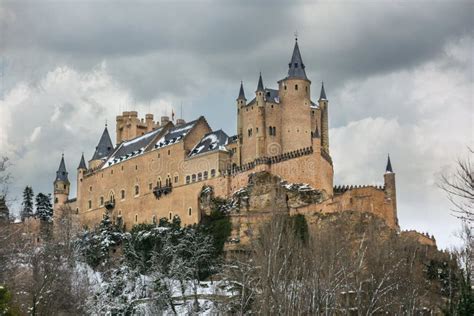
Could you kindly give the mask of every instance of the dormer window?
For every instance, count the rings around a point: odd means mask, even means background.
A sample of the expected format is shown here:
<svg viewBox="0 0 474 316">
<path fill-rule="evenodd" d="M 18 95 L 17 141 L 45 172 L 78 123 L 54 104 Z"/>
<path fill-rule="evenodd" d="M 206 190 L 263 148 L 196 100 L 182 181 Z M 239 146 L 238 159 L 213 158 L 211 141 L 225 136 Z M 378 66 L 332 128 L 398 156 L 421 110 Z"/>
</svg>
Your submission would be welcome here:
<svg viewBox="0 0 474 316">
<path fill-rule="evenodd" d="M 298 68 L 298 63 L 294 63 L 295 68 Z"/>
</svg>

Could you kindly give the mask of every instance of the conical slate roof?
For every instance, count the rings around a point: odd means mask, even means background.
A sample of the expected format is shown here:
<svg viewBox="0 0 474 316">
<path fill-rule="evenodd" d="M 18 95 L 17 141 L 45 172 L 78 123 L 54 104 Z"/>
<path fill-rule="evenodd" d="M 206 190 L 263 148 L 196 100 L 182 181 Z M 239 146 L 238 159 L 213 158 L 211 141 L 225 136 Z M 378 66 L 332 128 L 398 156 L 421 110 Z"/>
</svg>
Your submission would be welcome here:
<svg viewBox="0 0 474 316">
<path fill-rule="evenodd" d="M 93 156 L 91 160 L 101 159 L 107 157 L 113 150 L 113 145 L 106 126 L 100 139 Z"/>
<path fill-rule="evenodd" d="M 261 73 L 260 72 L 258 83 L 256 92 L 257 91 L 264 91 L 264 89 L 262 77 Z"/>
<path fill-rule="evenodd" d="M 393 173 L 392 165 L 391 164 L 390 157 L 388 154 L 388 157 L 386 169 L 386 173 Z"/>
<path fill-rule="evenodd" d="M 319 101 L 320 100 L 327 100 L 327 99 L 324 87 L 324 83 L 322 82 L 321 90 L 320 95 Z"/>
<path fill-rule="evenodd" d="M 55 181 L 63 181 L 68 182 L 68 172 L 67 172 L 64 159 L 64 155 L 62 155 L 62 156 L 59 167 L 56 173 L 56 177 Z"/>
<path fill-rule="evenodd" d="M 239 93 L 237 100 L 243 99 L 241 100 L 246 100 L 244 90 L 242 81 L 241 81 Z"/>
<path fill-rule="evenodd" d="M 85 164 L 84 153 L 83 155 L 82 153 L 80 162 L 78 168 L 79 169 L 87 169 L 86 162 Z"/>
<path fill-rule="evenodd" d="M 295 78 L 306 79 L 307 81 L 307 77 L 305 71 L 305 66 L 302 60 L 297 40 L 296 39 L 293 52 L 290 63 L 289 62 L 288 78 Z"/>
</svg>

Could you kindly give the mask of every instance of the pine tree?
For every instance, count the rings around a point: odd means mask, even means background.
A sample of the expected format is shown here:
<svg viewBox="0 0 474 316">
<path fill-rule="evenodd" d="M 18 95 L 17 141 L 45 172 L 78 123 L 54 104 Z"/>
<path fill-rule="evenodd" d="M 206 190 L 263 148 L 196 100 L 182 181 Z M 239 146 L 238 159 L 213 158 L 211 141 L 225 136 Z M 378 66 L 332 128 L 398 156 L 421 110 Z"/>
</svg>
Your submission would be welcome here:
<svg viewBox="0 0 474 316">
<path fill-rule="evenodd" d="M 36 209 L 37 213 L 36 213 L 39 218 L 44 221 L 51 221 L 53 216 L 53 211 L 51 201 L 51 194 L 46 195 L 42 193 L 39 193 L 36 197 Z"/>
<path fill-rule="evenodd" d="M 23 192 L 23 198 L 21 216 L 22 220 L 23 220 L 29 217 L 33 216 L 34 207 L 33 202 L 34 195 L 32 187 L 28 186 L 26 186 Z"/>
</svg>

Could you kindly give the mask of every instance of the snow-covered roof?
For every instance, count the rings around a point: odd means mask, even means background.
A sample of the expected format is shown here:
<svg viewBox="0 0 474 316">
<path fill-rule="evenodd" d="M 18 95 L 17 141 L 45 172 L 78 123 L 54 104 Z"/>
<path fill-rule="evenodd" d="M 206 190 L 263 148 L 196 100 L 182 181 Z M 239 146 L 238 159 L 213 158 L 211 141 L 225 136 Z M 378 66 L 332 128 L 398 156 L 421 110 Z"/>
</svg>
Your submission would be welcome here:
<svg viewBox="0 0 474 316">
<path fill-rule="evenodd" d="M 265 88 L 264 91 L 264 98 L 266 102 L 279 103 L 280 103 L 279 92 L 278 90 L 274 89 Z M 249 105 L 253 104 L 256 100 L 256 98 L 254 98 L 247 104 Z"/>
<path fill-rule="evenodd" d="M 103 166 L 102 169 L 136 156 L 143 154 L 146 148 L 154 138 L 156 136 L 163 130 L 163 126 L 159 128 L 140 136 L 135 138 L 131 140 L 122 142 L 112 155 L 109 157 Z"/>
<path fill-rule="evenodd" d="M 198 121 L 199 120 L 195 120 L 185 124 L 173 127 L 155 144 L 154 148 L 160 148 L 173 144 L 177 143 L 183 139 L 191 129 L 195 126 Z"/>
<path fill-rule="evenodd" d="M 192 157 L 201 154 L 217 150 L 226 150 L 225 146 L 229 143 L 229 137 L 226 133 L 221 130 L 217 130 L 206 134 L 199 142 L 190 152 L 189 157 Z"/>
</svg>

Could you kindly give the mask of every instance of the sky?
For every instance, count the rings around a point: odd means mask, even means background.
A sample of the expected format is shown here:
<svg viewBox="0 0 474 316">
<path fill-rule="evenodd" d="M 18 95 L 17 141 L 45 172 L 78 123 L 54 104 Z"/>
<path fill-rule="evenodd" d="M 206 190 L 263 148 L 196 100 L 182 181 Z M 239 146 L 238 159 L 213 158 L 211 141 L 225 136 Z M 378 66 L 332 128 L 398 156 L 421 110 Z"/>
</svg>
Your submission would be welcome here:
<svg viewBox="0 0 474 316">
<path fill-rule="evenodd" d="M 0 2 L 0 156 L 9 156 L 14 180 L 10 187 L 11 207 L 17 211 L 23 187 L 30 184 L 36 192 L 50 192 L 63 151 L 74 191 L 76 170 L 82 151 L 89 160 L 107 121 L 111 135 L 115 135 L 115 116 L 125 110 L 137 110 L 141 116 L 150 111 L 157 117 L 174 113 L 189 121 L 203 114 L 214 129 L 223 128 L 230 136 L 236 133 L 235 101 L 241 79 L 248 98 L 254 94 L 260 70 L 266 87 L 272 88 L 286 75 L 296 32 L 307 74 L 312 83 L 312 99 L 317 100 L 322 80 L 329 100 L 330 130 L 330 148 L 335 170 L 335 184 L 382 184 L 388 152 L 396 173 L 399 222 L 403 230 L 412 229 L 433 234 L 442 249 L 458 244 L 455 235 L 461 224 L 450 212 L 451 206 L 437 185 L 441 174 L 452 172 L 456 159 L 467 156 L 467 146 L 474 147 L 473 81 L 474 45 L 474 1 L 240 1 L 5 1 Z"/>
</svg>

